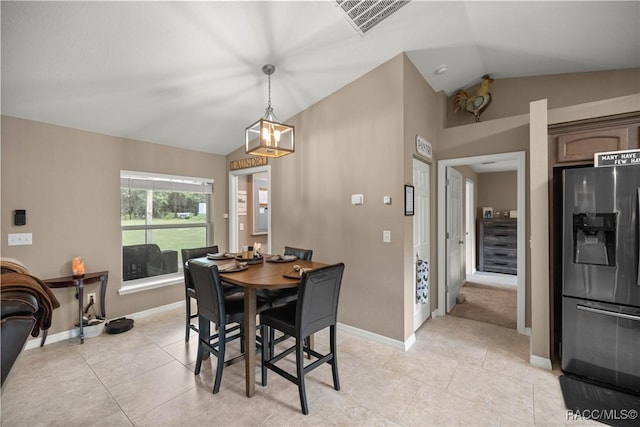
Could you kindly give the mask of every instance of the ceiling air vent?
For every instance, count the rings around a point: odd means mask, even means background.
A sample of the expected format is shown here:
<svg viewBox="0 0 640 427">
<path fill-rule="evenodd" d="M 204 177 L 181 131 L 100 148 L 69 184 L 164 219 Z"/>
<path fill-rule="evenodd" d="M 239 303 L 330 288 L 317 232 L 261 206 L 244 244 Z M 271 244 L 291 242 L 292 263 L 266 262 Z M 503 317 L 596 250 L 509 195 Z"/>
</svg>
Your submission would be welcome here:
<svg viewBox="0 0 640 427">
<path fill-rule="evenodd" d="M 336 2 L 341 8 L 348 20 L 362 36 L 369 30 L 411 1 L 407 0 L 402 1 L 398 0 L 362 0 L 336 0 Z"/>
</svg>

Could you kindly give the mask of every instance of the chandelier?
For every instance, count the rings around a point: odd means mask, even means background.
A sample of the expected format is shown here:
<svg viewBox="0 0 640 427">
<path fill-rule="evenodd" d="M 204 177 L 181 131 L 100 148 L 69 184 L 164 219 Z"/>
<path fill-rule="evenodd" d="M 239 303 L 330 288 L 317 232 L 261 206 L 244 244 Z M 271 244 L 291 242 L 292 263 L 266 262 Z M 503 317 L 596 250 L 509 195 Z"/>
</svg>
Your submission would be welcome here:
<svg viewBox="0 0 640 427">
<path fill-rule="evenodd" d="M 271 64 L 267 64 L 262 67 L 262 71 L 268 76 L 268 102 L 265 115 L 246 129 L 245 134 L 245 150 L 247 154 L 271 157 L 280 157 L 294 152 L 294 127 L 286 124 L 280 123 L 274 114 L 271 105 L 271 87 L 270 82 L 271 76 L 275 71 L 275 66 Z"/>
</svg>

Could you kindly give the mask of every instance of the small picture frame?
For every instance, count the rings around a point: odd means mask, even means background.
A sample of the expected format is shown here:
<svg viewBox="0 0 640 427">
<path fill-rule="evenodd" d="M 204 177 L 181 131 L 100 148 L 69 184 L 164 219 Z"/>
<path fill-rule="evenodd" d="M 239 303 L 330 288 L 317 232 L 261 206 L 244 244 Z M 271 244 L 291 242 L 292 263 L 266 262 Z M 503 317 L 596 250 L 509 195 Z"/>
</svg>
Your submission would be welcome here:
<svg viewBox="0 0 640 427">
<path fill-rule="evenodd" d="M 486 219 L 494 217 L 493 216 L 493 208 L 491 207 L 483 207 L 482 210 L 482 217 Z"/>
<path fill-rule="evenodd" d="M 405 194 L 404 193 L 405 201 L 405 209 L 404 215 L 407 216 L 413 216 L 414 214 L 414 186 L 410 185 L 406 185 L 404 186 Z"/>
</svg>

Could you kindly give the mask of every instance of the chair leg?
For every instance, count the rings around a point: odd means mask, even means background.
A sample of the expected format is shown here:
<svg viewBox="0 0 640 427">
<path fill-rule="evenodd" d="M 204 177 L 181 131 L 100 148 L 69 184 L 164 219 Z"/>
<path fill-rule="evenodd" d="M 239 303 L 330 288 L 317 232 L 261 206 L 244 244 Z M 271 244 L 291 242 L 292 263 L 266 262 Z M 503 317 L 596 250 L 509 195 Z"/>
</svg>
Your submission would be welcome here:
<svg viewBox="0 0 640 427">
<path fill-rule="evenodd" d="M 220 327 L 218 334 L 218 356 L 216 372 L 215 380 L 213 390 L 213 394 L 218 393 L 220 388 L 225 359 L 226 337 L 225 327 Z"/>
<path fill-rule="evenodd" d="M 191 300 L 190 296 L 186 293 L 186 321 L 185 342 L 189 342 L 190 335 L 191 313 Z"/>
<path fill-rule="evenodd" d="M 304 361 L 303 340 L 296 338 L 296 369 L 298 386 L 301 405 L 303 414 L 306 415 L 309 413 L 306 396 L 306 392 L 304 376 Z"/>
<path fill-rule="evenodd" d="M 269 352 L 269 343 L 267 338 L 269 333 L 267 329 L 273 330 L 273 328 L 269 328 L 264 325 L 260 325 L 261 343 L 261 385 L 266 387 L 267 383 L 267 369 L 265 365 L 265 361 L 270 359 L 271 356 Z"/>
<path fill-rule="evenodd" d="M 333 377 L 334 387 L 335 390 L 340 390 L 340 386 L 338 373 L 336 345 L 336 330 L 335 325 L 330 327 L 330 351 L 332 355 L 332 360 L 331 364 Z"/>
<path fill-rule="evenodd" d="M 205 350 L 203 346 L 203 342 L 205 339 L 209 339 L 208 335 L 209 329 L 204 323 L 209 323 L 208 320 L 204 320 L 199 318 L 198 346 L 197 355 L 196 365 L 194 371 L 194 375 L 199 375 L 204 354 Z"/>
</svg>

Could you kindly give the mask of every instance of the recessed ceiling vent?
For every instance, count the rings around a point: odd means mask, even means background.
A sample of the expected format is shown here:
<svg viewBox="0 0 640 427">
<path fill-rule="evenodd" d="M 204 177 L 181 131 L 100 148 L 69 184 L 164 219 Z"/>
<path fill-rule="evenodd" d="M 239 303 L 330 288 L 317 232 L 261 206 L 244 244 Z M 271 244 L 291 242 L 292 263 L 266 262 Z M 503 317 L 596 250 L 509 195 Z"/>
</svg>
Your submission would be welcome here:
<svg viewBox="0 0 640 427">
<path fill-rule="evenodd" d="M 382 21 L 410 2 L 409 0 L 335 0 L 340 7 L 349 21 L 354 27 L 360 35 L 364 35 L 369 30 Z"/>
</svg>

